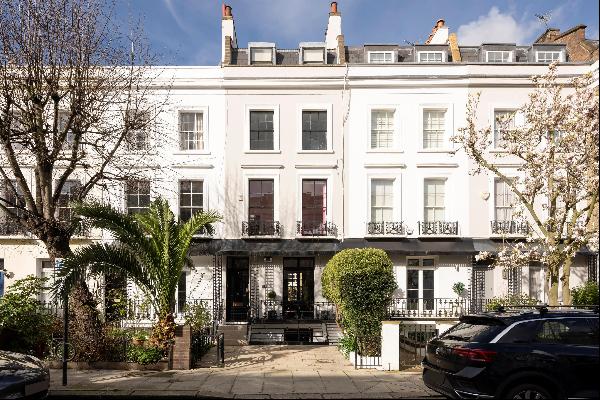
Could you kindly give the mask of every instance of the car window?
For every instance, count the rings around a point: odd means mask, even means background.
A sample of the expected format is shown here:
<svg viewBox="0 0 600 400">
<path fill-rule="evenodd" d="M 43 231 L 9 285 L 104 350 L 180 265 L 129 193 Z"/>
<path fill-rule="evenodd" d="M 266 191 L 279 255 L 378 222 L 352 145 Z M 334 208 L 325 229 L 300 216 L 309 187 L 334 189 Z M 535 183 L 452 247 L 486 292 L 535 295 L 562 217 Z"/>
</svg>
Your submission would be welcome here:
<svg viewBox="0 0 600 400">
<path fill-rule="evenodd" d="M 440 338 L 443 339 L 453 340 L 467 342 L 480 342 L 478 343 L 488 342 L 503 330 L 506 326 L 492 323 L 473 323 L 461 322 L 444 333 Z"/>
<path fill-rule="evenodd" d="M 542 321 L 534 340 L 539 343 L 552 344 L 594 345 L 597 345 L 597 340 L 591 327 L 586 319 L 582 318 L 577 319 L 573 318 L 564 318 L 566 319 L 548 320 Z"/>
<path fill-rule="evenodd" d="M 587 320 L 591 328 L 592 332 L 592 340 L 594 341 L 597 346 L 600 340 L 599 327 L 599 318 L 591 318 Z"/>
<path fill-rule="evenodd" d="M 498 343 L 531 343 L 539 325 L 539 321 L 534 321 L 522 322 L 515 325 L 505 334 L 498 340 Z"/>
</svg>

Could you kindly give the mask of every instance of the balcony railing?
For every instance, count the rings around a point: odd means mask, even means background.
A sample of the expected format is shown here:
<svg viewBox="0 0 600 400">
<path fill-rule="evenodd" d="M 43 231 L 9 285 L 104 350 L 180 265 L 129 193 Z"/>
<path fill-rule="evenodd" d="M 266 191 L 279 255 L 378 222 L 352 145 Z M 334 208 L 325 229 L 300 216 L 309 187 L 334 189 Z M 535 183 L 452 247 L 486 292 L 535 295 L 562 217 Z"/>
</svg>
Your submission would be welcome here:
<svg viewBox="0 0 600 400">
<path fill-rule="evenodd" d="M 303 236 L 320 236 L 337 237 L 337 227 L 334 223 L 330 222 L 301 221 L 297 221 L 296 231 L 298 235 Z"/>
<path fill-rule="evenodd" d="M 393 319 L 396 318 L 457 318 L 469 312 L 469 301 L 465 298 L 394 298 L 388 308 L 389 317 Z"/>
<path fill-rule="evenodd" d="M 367 235 L 372 236 L 402 236 L 406 235 L 406 229 L 402 221 L 398 222 L 382 221 L 384 222 L 367 222 Z"/>
<path fill-rule="evenodd" d="M 419 221 L 419 235 L 441 235 L 454 236 L 458 235 L 458 221 Z"/>
<path fill-rule="evenodd" d="M 118 303 L 113 303 L 110 308 L 105 311 L 111 314 L 110 317 L 113 320 L 121 321 L 125 323 L 146 322 L 152 322 L 157 320 L 158 316 L 154 308 L 150 302 L 142 299 L 128 299 L 121 305 Z M 182 320 L 184 317 L 186 306 L 190 306 L 202 304 L 210 316 L 211 320 L 213 319 L 213 299 L 187 299 L 185 303 L 180 303 L 176 304 L 174 316 L 176 320 Z"/>
<path fill-rule="evenodd" d="M 530 227 L 529 223 L 525 221 L 507 221 L 495 220 L 490 222 L 491 228 L 491 233 L 494 235 L 520 235 L 525 236 L 529 233 Z"/>
<path fill-rule="evenodd" d="M 254 237 L 258 236 L 275 237 L 280 237 L 282 229 L 279 221 L 242 221 L 242 237 Z"/>
<path fill-rule="evenodd" d="M 304 303 L 286 303 L 279 300 L 262 300 L 260 304 L 259 319 L 270 321 L 287 320 L 309 320 L 332 321 L 336 319 L 336 311 L 335 304 L 327 301 L 322 302 Z"/>
<path fill-rule="evenodd" d="M 28 232 L 21 225 L 15 221 L 11 219 L 0 219 L 0 236 L 28 236 Z"/>
</svg>

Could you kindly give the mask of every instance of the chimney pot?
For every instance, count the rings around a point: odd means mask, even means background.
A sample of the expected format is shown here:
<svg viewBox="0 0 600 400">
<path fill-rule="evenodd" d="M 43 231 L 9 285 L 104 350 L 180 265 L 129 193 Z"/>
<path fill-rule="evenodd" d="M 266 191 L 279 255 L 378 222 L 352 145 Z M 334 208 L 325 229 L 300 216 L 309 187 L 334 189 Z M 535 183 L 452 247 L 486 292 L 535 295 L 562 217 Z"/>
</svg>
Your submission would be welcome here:
<svg viewBox="0 0 600 400">
<path fill-rule="evenodd" d="M 443 27 L 445 24 L 445 20 L 443 19 L 439 19 L 436 24 L 436 27 Z"/>
<path fill-rule="evenodd" d="M 232 10 L 231 6 L 227 5 L 223 5 L 223 16 L 226 17 L 232 17 Z"/>
<path fill-rule="evenodd" d="M 338 13 L 337 4 L 337 3 L 338 2 L 334 1 L 330 3 L 330 12 L 336 14 Z"/>
</svg>

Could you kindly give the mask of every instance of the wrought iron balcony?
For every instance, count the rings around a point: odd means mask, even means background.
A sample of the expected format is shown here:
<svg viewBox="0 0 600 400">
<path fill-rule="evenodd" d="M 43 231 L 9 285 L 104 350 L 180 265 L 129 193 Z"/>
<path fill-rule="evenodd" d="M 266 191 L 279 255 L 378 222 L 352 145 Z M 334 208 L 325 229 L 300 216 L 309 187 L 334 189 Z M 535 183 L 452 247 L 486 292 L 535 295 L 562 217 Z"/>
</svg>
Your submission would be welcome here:
<svg viewBox="0 0 600 400">
<path fill-rule="evenodd" d="M 260 302 L 259 319 L 271 321 L 282 320 L 307 320 L 334 321 L 336 318 L 336 309 L 335 304 L 327 301 L 310 303 L 287 303 L 277 300 L 263 300 Z"/>
<path fill-rule="evenodd" d="M 429 235 L 441 235 L 454 236 L 458 235 L 458 222 L 438 221 L 419 221 L 419 234 L 424 236 Z"/>
<path fill-rule="evenodd" d="M 334 223 L 330 222 L 312 221 L 297 221 L 296 231 L 298 235 L 303 236 L 318 236 L 337 237 L 338 232 L 337 227 Z"/>
<path fill-rule="evenodd" d="M 255 237 L 259 236 L 274 237 L 280 237 L 282 232 L 281 224 L 277 221 L 242 221 L 242 237 Z"/>
<path fill-rule="evenodd" d="M 469 312 L 469 302 L 468 298 L 393 298 L 388 308 L 389 318 L 457 318 Z"/>
<path fill-rule="evenodd" d="M 398 222 L 382 221 L 384 222 L 367 222 L 367 235 L 372 236 L 402 236 L 406 235 L 406 229 L 402 221 Z"/>
<path fill-rule="evenodd" d="M 526 221 L 509 221 L 495 220 L 490 222 L 491 228 L 491 233 L 494 235 L 518 235 L 525 236 L 529 233 L 530 229 L 530 224 Z"/>
<path fill-rule="evenodd" d="M 17 222 L 11 219 L 0 219 L 0 236 L 28 236 L 28 232 Z"/>
</svg>

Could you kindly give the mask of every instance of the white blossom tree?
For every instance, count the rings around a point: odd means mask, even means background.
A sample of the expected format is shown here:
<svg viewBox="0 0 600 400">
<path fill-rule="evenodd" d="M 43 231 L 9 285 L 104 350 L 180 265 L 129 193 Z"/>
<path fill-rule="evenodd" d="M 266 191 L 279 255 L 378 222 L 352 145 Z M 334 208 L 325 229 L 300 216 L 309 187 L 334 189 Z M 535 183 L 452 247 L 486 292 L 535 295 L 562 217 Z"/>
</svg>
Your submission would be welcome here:
<svg viewBox="0 0 600 400">
<path fill-rule="evenodd" d="M 548 301 L 551 306 L 559 303 L 558 290 L 561 283 L 563 304 L 571 304 L 569 281 L 572 262 L 577 252 L 585 246 L 597 250 L 598 244 L 598 226 L 595 220 L 598 214 L 599 108 L 597 83 L 590 74 L 572 79 L 566 84 L 558 81 L 556 74 L 557 66 L 553 63 L 546 74 L 532 78 L 534 89 L 529 95 L 529 100 L 510 117 L 496 122 L 501 127 L 502 137 L 496 146 L 505 151 L 490 154 L 488 150 L 493 140 L 493 127 L 477 125 L 476 117 L 479 95 L 471 96 L 467 104 L 466 127 L 460 129 L 453 139 L 476 164 L 475 173 L 489 173 L 506 183 L 515 195 L 517 212 L 533 225 L 525 242 L 506 242 L 503 248 L 493 257 L 495 266 L 506 268 L 525 265 L 530 261 L 539 261 L 544 265 L 549 288 Z M 515 160 L 519 164 L 517 177 L 509 176 L 498 166 L 501 159 Z M 516 115 L 522 115 L 523 123 L 515 124 L 508 121 Z M 485 258 L 492 255 L 483 252 L 477 258 Z"/>
</svg>

